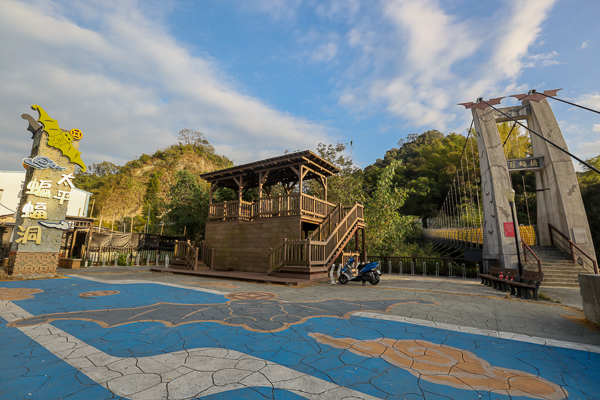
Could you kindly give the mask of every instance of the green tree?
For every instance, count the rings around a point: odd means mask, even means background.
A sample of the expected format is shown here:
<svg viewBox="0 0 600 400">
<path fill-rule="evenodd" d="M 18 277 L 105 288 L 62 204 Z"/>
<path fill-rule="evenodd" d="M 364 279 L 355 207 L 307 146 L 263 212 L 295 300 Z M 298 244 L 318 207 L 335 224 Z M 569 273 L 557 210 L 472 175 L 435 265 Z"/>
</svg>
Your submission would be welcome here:
<svg viewBox="0 0 600 400">
<path fill-rule="evenodd" d="M 578 174 L 578 178 L 582 197 L 587 216 L 594 245 L 597 255 L 600 254 L 600 178 L 600 174 L 584 166 L 585 172 Z M 597 156 L 584 161 L 600 170 L 600 155 Z"/>
<path fill-rule="evenodd" d="M 206 223 L 208 216 L 208 188 L 199 184 L 194 176 L 187 171 L 183 170 L 177 172 L 175 176 L 176 180 L 175 184 L 170 188 L 168 196 L 167 211 L 164 217 L 165 224 L 168 228 L 168 232 L 174 236 L 183 236 L 184 230 L 186 239 L 199 240 L 204 237 Z"/>
<path fill-rule="evenodd" d="M 529 136 L 525 131 L 521 130 L 519 126 L 513 123 L 503 122 L 497 125 L 501 141 L 503 145 L 504 152 L 507 159 L 514 159 L 523 158 L 531 156 L 532 152 L 531 142 Z"/>
<path fill-rule="evenodd" d="M 453 133 L 446 136 L 441 132 L 434 130 L 425 132 L 419 135 L 415 134 L 408 135 L 407 139 L 398 141 L 400 147 L 388 150 L 383 159 L 379 159 L 372 165 L 365 168 L 365 185 L 368 190 L 376 187 L 384 168 L 391 164 L 394 160 L 402 162 L 395 169 L 392 182 L 395 187 L 411 189 L 410 195 L 406 200 L 400 211 L 406 215 L 414 215 L 422 217 L 435 217 L 445 198 L 452 183 L 462 171 L 460 162 L 466 140 L 464 136 Z M 472 150 L 470 142 L 465 151 L 470 155 Z M 477 147 L 473 139 L 473 146 L 475 157 L 477 157 Z M 463 165 L 463 170 L 467 167 Z"/>
<path fill-rule="evenodd" d="M 152 232 L 152 229 L 159 221 L 161 207 L 159 195 L 160 187 L 160 178 L 158 172 L 153 172 L 146 184 L 146 190 L 143 199 L 144 208 L 143 209 L 143 215 L 147 218 L 148 224 L 148 233 Z"/>
<path fill-rule="evenodd" d="M 355 166 L 353 160 L 344 153 L 347 147 L 345 143 L 329 144 L 319 143 L 317 150 L 318 155 L 326 160 L 338 168 L 340 172 L 327 180 L 328 192 L 328 201 L 333 203 L 352 204 L 355 202 L 362 203 L 364 199 L 363 182 L 363 171 L 359 168 Z M 312 181 L 308 183 L 309 193 L 319 197 L 323 196 L 322 187 L 318 182 Z"/>
<path fill-rule="evenodd" d="M 416 227 L 413 222 L 415 217 L 403 215 L 399 212 L 408 197 L 410 190 L 395 187 L 392 181 L 396 169 L 400 167 L 400 161 L 392 160 L 381 172 L 375 188 L 365 201 L 365 219 L 367 226 L 367 239 L 370 253 L 380 255 L 395 255 L 402 254 L 406 249 L 406 239 L 414 236 Z"/>
</svg>

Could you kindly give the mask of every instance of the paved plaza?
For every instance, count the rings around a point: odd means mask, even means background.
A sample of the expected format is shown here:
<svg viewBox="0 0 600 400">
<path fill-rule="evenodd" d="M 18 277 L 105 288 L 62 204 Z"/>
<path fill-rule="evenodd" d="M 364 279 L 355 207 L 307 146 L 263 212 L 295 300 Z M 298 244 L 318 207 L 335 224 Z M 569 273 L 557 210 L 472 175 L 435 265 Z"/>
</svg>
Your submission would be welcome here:
<svg viewBox="0 0 600 400">
<path fill-rule="evenodd" d="M 561 303 L 521 301 L 479 284 L 477 280 L 384 275 L 379 286 L 317 284 L 309 287 L 293 287 L 149 272 L 145 267 L 96 267 L 79 270 L 60 270 L 62 279 L 0 282 L 0 399 L 10 399 L 446 399 L 599 399 L 600 332 L 582 318 L 581 301 L 576 289 L 549 289 L 540 291 Z"/>
</svg>

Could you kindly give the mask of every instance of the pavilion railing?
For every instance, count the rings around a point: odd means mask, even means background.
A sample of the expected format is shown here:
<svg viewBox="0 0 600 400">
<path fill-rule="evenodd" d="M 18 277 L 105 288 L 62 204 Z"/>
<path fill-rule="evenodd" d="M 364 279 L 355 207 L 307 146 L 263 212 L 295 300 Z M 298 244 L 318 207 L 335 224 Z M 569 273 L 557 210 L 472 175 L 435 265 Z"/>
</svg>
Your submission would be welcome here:
<svg viewBox="0 0 600 400">
<path fill-rule="evenodd" d="M 328 215 L 335 209 L 336 205 L 309 195 L 303 194 L 292 194 L 286 195 L 267 197 L 261 198 L 253 202 L 239 201 L 229 201 L 211 204 L 209 208 L 209 220 L 240 220 L 249 221 L 258 218 L 287 216 L 292 215 L 307 215 L 315 217 L 325 218 Z"/>
</svg>

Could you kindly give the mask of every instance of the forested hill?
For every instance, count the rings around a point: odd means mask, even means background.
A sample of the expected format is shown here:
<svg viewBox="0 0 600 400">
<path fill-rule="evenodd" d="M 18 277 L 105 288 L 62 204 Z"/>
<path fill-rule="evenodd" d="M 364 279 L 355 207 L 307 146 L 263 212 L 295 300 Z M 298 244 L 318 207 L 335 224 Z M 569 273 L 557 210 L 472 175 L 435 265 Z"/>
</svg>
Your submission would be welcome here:
<svg viewBox="0 0 600 400">
<path fill-rule="evenodd" d="M 419 134 L 408 135 L 407 139 L 398 142 L 399 147 L 388 150 L 382 159 L 378 159 L 374 164 L 364 168 L 366 184 L 370 186 L 375 185 L 382 170 L 394 160 L 402 162 L 395 170 L 393 181 L 394 186 L 410 189 L 411 193 L 400 210 L 402 214 L 423 217 L 434 217 L 447 194 L 449 186 L 455 176 L 465 142 L 466 137 L 458 134 L 452 133 L 446 136 L 437 130 L 433 130 Z"/>
<path fill-rule="evenodd" d="M 94 201 L 93 218 L 103 217 L 103 226 L 110 227 L 114 214 L 116 230 L 124 222 L 126 230 L 129 231 L 131 226 L 131 217 L 134 216 L 134 231 L 140 230 L 145 223 L 149 200 L 158 208 L 168 200 L 168 194 L 172 185 L 177 181 L 175 176 L 178 171 L 186 171 L 197 177 L 197 182 L 201 184 L 199 174 L 233 166 L 233 162 L 224 156 L 216 154 L 214 148 L 198 133 L 199 137 L 180 140 L 179 144 L 157 151 L 152 155 L 144 154 L 120 167 L 108 162 L 91 165 L 86 173 L 78 174 L 76 181 L 77 187 L 93 193 L 88 214 L 90 216 L 92 200 Z M 152 199 L 148 199 L 149 194 Z"/>
</svg>

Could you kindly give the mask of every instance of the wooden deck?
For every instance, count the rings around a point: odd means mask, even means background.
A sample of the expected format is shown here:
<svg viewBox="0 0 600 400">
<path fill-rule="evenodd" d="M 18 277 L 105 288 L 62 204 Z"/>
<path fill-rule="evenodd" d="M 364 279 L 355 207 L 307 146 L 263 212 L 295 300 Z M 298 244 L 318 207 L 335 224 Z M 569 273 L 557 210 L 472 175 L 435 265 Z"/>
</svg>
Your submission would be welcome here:
<svg viewBox="0 0 600 400">
<path fill-rule="evenodd" d="M 155 272 L 172 273 L 203 277 L 238 280 L 252 282 L 268 283 L 302 287 L 311 286 L 317 284 L 319 281 L 312 280 L 271 276 L 261 273 L 234 271 L 224 271 L 204 269 L 195 271 L 182 269 L 169 268 L 151 267 L 150 271 Z M 327 281 L 329 278 L 321 280 L 321 282 Z"/>
</svg>

